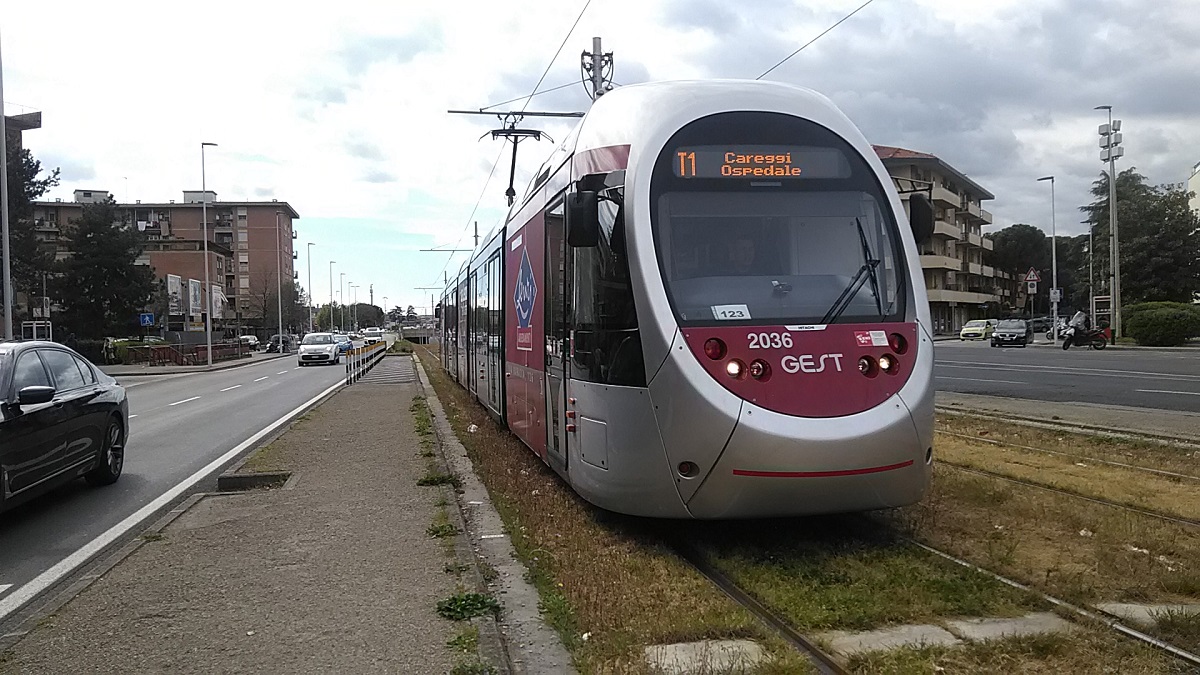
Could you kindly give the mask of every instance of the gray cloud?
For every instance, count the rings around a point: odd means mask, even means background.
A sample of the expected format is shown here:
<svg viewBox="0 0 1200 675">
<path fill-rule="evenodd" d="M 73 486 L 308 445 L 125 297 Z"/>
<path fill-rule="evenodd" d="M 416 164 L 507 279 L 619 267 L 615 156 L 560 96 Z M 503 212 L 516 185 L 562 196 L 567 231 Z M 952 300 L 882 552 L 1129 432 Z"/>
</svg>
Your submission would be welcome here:
<svg viewBox="0 0 1200 675">
<path fill-rule="evenodd" d="M 436 26 L 423 26 L 416 33 L 395 37 L 366 37 L 360 36 L 349 39 L 338 55 L 346 69 L 351 75 L 358 75 L 366 71 L 372 64 L 389 61 L 400 63 L 410 62 L 421 53 L 439 49 L 443 43 L 440 29 Z"/>
<path fill-rule="evenodd" d="M 386 171 L 378 169 L 372 169 L 363 177 L 366 182 L 379 184 L 395 182 L 397 180 L 394 175 Z"/>
<path fill-rule="evenodd" d="M 42 171 L 40 175 L 44 177 L 56 168 L 60 170 L 60 180 L 64 182 L 72 182 L 94 180 L 96 176 L 96 172 L 93 163 L 68 157 L 61 157 L 51 154 L 41 158 L 35 157 L 41 164 Z"/>
<path fill-rule="evenodd" d="M 260 198 L 267 198 L 272 196 L 275 192 L 274 188 L 260 187 L 255 187 L 253 191 L 254 196 Z"/>
<path fill-rule="evenodd" d="M 346 93 L 347 89 L 356 89 L 357 87 L 353 85 L 349 85 L 342 87 L 327 84 L 299 90 L 296 95 L 300 99 L 323 105 L 345 104 L 347 100 Z"/>
<path fill-rule="evenodd" d="M 345 141 L 344 146 L 349 154 L 353 157 L 370 160 L 384 160 L 385 156 L 378 146 L 365 140 L 352 138 Z"/>
</svg>

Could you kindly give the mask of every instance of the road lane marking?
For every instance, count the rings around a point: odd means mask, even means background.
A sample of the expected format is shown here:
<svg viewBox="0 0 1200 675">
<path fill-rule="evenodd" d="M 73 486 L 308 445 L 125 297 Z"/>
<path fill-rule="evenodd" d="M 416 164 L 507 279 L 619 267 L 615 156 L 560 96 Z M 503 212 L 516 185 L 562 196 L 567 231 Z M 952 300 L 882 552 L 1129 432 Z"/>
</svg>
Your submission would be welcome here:
<svg viewBox="0 0 1200 675">
<path fill-rule="evenodd" d="M 264 380 L 269 378 L 269 376 L 265 376 L 254 380 L 254 382 L 256 382 Z"/>
<path fill-rule="evenodd" d="M 1200 392 L 1173 391 L 1169 390 L 1138 389 L 1134 391 L 1145 393 L 1151 393 L 1174 394 L 1187 395 L 1200 396 Z"/>
<path fill-rule="evenodd" d="M 297 367 L 292 369 L 293 371 L 302 369 L 299 367 Z"/>
<path fill-rule="evenodd" d="M 935 362 L 937 366 L 965 368 L 966 367 L 989 367 L 993 369 L 1016 370 L 1033 369 L 1051 371 L 1063 371 L 1057 374 L 1074 374 L 1098 376 L 1129 377 L 1145 376 L 1167 378 L 1196 380 L 1200 379 L 1200 375 L 1193 375 L 1181 373 L 1176 373 L 1107 369 L 1079 368 L 1064 366 L 998 363 L 994 362 L 980 362 L 948 360 Z"/>
<path fill-rule="evenodd" d="M 175 406 L 184 403 L 199 399 L 199 396 L 195 396 L 173 403 L 167 405 L 171 406 Z"/>
<path fill-rule="evenodd" d="M 1012 384 L 1030 384 L 1026 382 L 975 378 L 964 378 L 936 375 L 937 379 L 953 380 L 957 380 L 975 382 L 1007 383 Z"/>
<path fill-rule="evenodd" d="M 286 371 L 281 371 L 276 374 L 280 375 L 287 374 L 288 371 L 284 370 Z"/>
<path fill-rule="evenodd" d="M 0 593 L 2 593 L 6 591 L 13 586 L 11 585 L 13 584 L 0 584 Z"/>
<path fill-rule="evenodd" d="M 130 419 L 138 417 L 138 414 L 131 414 L 127 417 Z"/>
<path fill-rule="evenodd" d="M 219 390 L 220 392 L 224 392 L 241 387 L 243 385 L 239 384 L 237 385 L 236 385 Z"/>
<path fill-rule="evenodd" d="M 344 385 L 341 380 L 281 417 L 165 492 L 154 500 L 78 549 L 7 596 L 0 598 L 0 622 L 68 575 L 130 530 L 136 527 L 199 482 L 302 412 Z"/>
</svg>

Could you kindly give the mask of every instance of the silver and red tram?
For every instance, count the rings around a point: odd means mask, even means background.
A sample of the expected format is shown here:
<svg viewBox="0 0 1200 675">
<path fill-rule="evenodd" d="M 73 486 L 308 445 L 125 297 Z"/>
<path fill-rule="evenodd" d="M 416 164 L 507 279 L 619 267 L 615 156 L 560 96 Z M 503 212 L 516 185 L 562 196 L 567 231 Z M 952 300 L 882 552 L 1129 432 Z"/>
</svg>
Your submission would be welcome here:
<svg viewBox="0 0 1200 675">
<path fill-rule="evenodd" d="M 443 367 L 587 501 L 611 511 L 654 517 L 717 519 L 861 511 L 914 503 L 924 495 L 930 482 L 933 433 L 933 353 L 929 311 L 915 244 L 933 229 L 930 203 L 920 195 L 906 196 L 912 218 L 868 141 L 828 99 L 808 90 L 763 81 L 660 82 L 623 87 L 601 97 L 536 174 L 525 195 L 449 283 L 442 298 Z"/>
</svg>

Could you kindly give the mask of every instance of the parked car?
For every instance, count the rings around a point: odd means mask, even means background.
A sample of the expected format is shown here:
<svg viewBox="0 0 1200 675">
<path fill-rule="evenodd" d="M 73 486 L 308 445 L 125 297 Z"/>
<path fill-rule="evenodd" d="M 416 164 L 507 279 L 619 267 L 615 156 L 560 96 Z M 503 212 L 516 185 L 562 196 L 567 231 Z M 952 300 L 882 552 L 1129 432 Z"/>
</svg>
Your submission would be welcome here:
<svg viewBox="0 0 1200 675">
<path fill-rule="evenodd" d="M 1031 329 L 1035 334 L 1047 331 L 1049 331 L 1051 324 L 1051 318 L 1047 316 L 1037 317 L 1030 319 Z"/>
<path fill-rule="evenodd" d="M 246 347 L 252 351 L 257 351 L 260 347 L 260 343 L 257 337 L 253 335 L 242 335 L 239 339 Z"/>
<path fill-rule="evenodd" d="M 1034 332 L 1030 322 L 1023 319 L 1006 319 L 999 321 L 991 338 L 991 347 L 1012 346 L 1024 347 L 1034 340 Z"/>
<path fill-rule="evenodd" d="M 998 320 L 992 319 L 984 320 L 972 320 L 965 323 L 960 331 L 960 340 L 976 339 L 985 340 L 989 339 L 994 331 Z"/>
<path fill-rule="evenodd" d="M 303 366 L 318 363 L 336 364 L 340 362 L 341 351 L 339 347 L 339 343 L 335 336 L 329 333 L 309 333 L 301 340 L 298 351 L 298 365 Z"/>
<path fill-rule="evenodd" d="M 353 343 L 349 335 L 341 333 L 337 333 L 333 336 L 338 343 L 339 353 L 344 353 L 348 351 L 353 347 Z"/>
<path fill-rule="evenodd" d="M 117 481 L 122 473 L 125 449 L 128 436 L 128 405 L 125 389 L 115 381 L 73 350 L 53 342 L 30 341 L 26 342 L 0 342 L 0 512 L 82 476 L 92 485 L 108 485 Z"/>
</svg>

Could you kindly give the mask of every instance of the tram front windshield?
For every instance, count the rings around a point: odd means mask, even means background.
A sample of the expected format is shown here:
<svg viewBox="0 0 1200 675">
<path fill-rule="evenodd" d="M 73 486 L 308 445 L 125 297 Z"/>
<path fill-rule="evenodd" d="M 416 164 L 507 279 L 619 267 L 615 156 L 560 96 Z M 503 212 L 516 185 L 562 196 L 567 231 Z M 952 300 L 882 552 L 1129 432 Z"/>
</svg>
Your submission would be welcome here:
<svg viewBox="0 0 1200 675">
<path fill-rule="evenodd" d="M 852 323 L 902 321 L 905 308 L 904 267 L 897 227 L 884 192 L 867 163 L 843 140 L 824 128 L 797 118 L 767 113 L 729 113 L 716 125 L 707 118 L 682 129 L 665 149 L 656 168 L 651 191 L 653 224 L 659 261 L 671 304 L 681 325 Z M 710 135 L 725 136 L 740 129 L 759 134 L 754 144 L 710 143 Z M 763 144 L 763 131 L 779 133 L 788 143 Z"/>
</svg>

